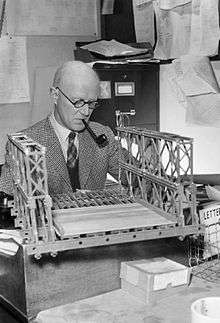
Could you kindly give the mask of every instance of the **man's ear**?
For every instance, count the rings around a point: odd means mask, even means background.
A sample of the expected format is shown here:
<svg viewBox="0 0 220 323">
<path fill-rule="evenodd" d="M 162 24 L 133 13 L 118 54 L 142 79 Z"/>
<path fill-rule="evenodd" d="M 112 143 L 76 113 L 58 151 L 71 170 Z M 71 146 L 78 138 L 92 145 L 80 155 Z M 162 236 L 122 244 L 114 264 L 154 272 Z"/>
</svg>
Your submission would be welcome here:
<svg viewBox="0 0 220 323">
<path fill-rule="evenodd" d="M 57 100 L 59 95 L 58 91 L 59 90 L 54 87 L 50 87 L 50 95 L 53 100 L 54 104 L 57 104 Z"/>
</svg>

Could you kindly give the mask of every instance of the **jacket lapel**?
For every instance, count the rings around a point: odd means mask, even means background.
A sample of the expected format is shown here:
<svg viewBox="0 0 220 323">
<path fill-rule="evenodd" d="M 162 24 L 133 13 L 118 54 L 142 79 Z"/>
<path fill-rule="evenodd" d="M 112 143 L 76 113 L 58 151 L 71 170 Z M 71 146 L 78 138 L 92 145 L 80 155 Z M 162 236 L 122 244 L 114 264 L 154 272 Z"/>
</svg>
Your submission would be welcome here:
<svg viewBox="0 0 220 323">
<path fill-rule="evenodd" d="M 87 130 L 86 130 L 81 133 L 79 133 L 79 178 L 81 187 L 84 187 L 86 183 L 93 165 L 95 161 L 94 157 L 96 149 L 96 144 Z"/>
<path fill-rule="evenodd" d="M 68 172 L 66 165 L 65 159 L 61 148 L 59 140 L 49 120 L 50 119 L 46 119 L 45 127 L 47 128 L 45 132 L 49 134 L 45 144 L 47 148 L 47 152 L 48 172 L 52 173 L 51 169 L 52 170 L 59 174 L 66 183 L 69 190 L 72 190 Z M 97 145 L 91 137 L 87 130 L 86 130 L 79 134 L 79 178 L 81 187 L 84 187 L 88 179 L 91 170 L 94 163 L 94 157 L 97 147 Z"/>
<path fill-rule="evenodd" d="M 52 176 L 55 176 L 54 171 L 58 174 L 57 179 L 61 176 L 64 181 L 65 181 L 67 185 L 71 192 L 71 186 L 68 171 L 66 166 L 66 162 L 61 148 L 59 140 L 49 120 L 50 119 L 47 119 L 46 124 L 46 133 L 50 134 L 47 138 L 47 142 L 46 144 L 47 150 L 47 154 L 48 172 L 53 173 Z"/>
</svg>

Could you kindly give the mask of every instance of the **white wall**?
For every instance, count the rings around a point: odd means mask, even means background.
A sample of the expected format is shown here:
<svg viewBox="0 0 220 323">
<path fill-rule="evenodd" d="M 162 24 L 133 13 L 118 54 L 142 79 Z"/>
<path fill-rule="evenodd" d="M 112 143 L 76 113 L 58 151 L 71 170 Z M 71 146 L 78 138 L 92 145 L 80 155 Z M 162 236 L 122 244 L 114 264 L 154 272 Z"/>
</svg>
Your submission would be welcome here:
<svg viewBox="0 0 220 323">
<path fill-rule="evenodd" d="M 219 150 L 220 144 L 220 128 L 194 125 L 190 125 L 185 122 L 185 108 L 179 104 L 173 93 L 167 77 L 167 70 L 170 65 L 161 65 L 160 70 L 160 127 L 161 131 L 173 132 L 174 133 L 194 138 L 194 161 L 193 166 L 195 174 L 202 173 L 200 174 L 215 173 L 220 174 L 220 154 Z M 217 79 L 220 80 L 220 61 L 216 61 L 212 63 Z"/>
</svg>

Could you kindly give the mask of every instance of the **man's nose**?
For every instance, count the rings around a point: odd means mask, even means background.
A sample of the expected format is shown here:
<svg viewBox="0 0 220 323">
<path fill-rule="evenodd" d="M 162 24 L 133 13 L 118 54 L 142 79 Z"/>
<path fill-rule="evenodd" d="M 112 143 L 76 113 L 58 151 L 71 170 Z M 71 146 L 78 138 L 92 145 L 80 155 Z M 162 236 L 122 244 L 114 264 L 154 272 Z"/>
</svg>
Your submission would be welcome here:
<svg viewBox="0 0 220 323">
<path fill-rule="evenodd" d="M 80 111 L 80 113 L 86 116 L 88 116 L 90 112 L 89 106 L 90 105 L 86 103 L 82 106 L 84 107 L 81 107 L 79 111 Z"/>
</svg>

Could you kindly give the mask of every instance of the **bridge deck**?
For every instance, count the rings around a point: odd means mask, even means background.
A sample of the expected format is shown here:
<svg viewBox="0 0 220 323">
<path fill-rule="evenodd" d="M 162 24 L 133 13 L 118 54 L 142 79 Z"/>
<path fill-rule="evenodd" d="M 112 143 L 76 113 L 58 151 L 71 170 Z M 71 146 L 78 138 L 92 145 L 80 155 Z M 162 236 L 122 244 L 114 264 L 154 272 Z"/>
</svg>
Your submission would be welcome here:
<svg viewBox="0 0 220 323">
<path fill-rule="evenodd" d="M 90 234 L 109 231 L 134 229 L 141 228 L 148 228 L 164 226 L 173 226 L 177 223 L 167 219 L 153 210 L 136 202 L 135 203 L 112 205 L 94 206 L 83 208 L 53 210 L 53 215 L 54 223 L 59 235 L 63 238 L 85 234 Z"/>
</svg>

